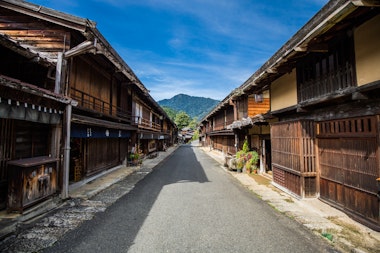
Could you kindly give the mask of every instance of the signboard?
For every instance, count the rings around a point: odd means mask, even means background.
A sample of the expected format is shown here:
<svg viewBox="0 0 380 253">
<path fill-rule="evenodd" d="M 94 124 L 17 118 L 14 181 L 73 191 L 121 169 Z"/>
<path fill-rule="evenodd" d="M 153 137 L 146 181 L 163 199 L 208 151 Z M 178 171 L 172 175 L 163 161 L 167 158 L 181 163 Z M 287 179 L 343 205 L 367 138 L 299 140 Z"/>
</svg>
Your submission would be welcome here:
<svg viewBox="0 0 380 253">
<path fill-rule="evenodd" d="M 130 131 L 122 130 L 92 126 L 82 125 L 76 124 L 72 124 L 71 129 L 71 137 L 78 138 L 129 138 L 131 135 Z"/>
</svg>

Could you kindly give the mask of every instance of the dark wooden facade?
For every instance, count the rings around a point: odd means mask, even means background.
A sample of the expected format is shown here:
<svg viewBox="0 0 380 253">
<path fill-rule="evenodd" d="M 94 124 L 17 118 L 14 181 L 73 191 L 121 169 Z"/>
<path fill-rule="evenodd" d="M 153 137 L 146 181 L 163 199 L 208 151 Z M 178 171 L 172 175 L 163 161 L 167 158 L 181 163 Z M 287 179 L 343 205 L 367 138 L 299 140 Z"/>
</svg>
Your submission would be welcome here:
<svg viewBox="0 0 380 253">
<path fill-rule="evenodd" d="M 262 125 L 268 125 L 263 116 L 269 111 L 269 93 L 256 95 L 254 90 L 242 94 L 240 90 L 235 90 L 215 107 L 207 116 L 202 119 L 200 129 L 202 144 L 221 151 L 226 154 L 231 155 L 235 155 L 237 151 L 241 150 L 245 139 L 248 140 L 250 149 L 254 150 L 259 152 L 260 156 L 262 171 L 270 170 L 270 165 L 265 163 L 270 161 L 270 149 L 265 149 L 265 141 L 269 147 L 269 128 L 263 128 Z M 268 129 L 268 131 L 263 131 L 263 129 Z"/>
<path fill-rule="evenodd" d="M 315 124 L 313 121 L 304 120 L 300 121 L 291 121 L 275 123 L 271 125 L 272 161 L 273 181 L 280 186 L 301 197 L 315 197 L 317 190 L 317 172 L 315 148 Z"/>
<path fill-rule="evenodd" d="M 36 157 L 51 157 L 58 160 L 55 175 L 42 170 L 41 175 L 26 175 L 30 177 L 50 177 L 49 182 L 55 182 L 54 188 L 49 194 L 61 193 L 63 198 L 68 197 L 68 183 L 82 180 L 111 168 L 125 163 L 133 147 L 140 144 L 139 140 L 149 132 L 155 134 L 153 138 L 157 143 L 142 151 L 147 153 L 156 146 L 173 144 L 176 127 L 163 110 L 152 98 L 145 87 L 97 29 L 94 22 L 22 1 L 5 0 L 0 2 L 0 52 L 2 56 L 0 67 L 0 206 L 4 209 L 9 182 L 14 180 L 8 164 L 13 164 L 15 159 L 37 159 Z M 136 115 L 134 108 L 135 101 L 145 105 L 141 115 Z M 138 116 L 142 117 L 136 122 Z"/>
<path fill-rule="evenodd" d="M 221 103 L 220 105 L 222 105 L 213 112 L 201 120 L 202 123 L 199 130 L 200 134 L 200 139 L 203 146 L 211 147 L 209 149 L 216 149 L 222 151 L 223 153 L 232 155 L 236 153 L 235 135 L 232 129 L 228 129 L 228 126 L 234 122 L 235 118 L 235 112 L 234 106 L 229 103 L 225 104 Z"/>
<path fill-rule="evenodd" d="M 235 106 L 234 122 L 227 129 L 234 129 L 235 143 L 247 137 L 255 147 L 258 136 L 270 121 L 270 134 L 261 135 L 263 145 L 270 148 L 271 155 L 270 166 L 273 171 L 273 184 L 299 198 L 316 197 L 344 211 L 356 219 L 376 230 L 380 230 L 380 219 L 379 215 L 380 201 L 379 193 L 380 189 L 379 118 L 380 73 L 377 68 L 380 64 L 380 7 L 377 1 L 355 1 L 331 0 L 260 68 L 249 79 L 233 92 L 204 119 L 202 129 L 212 129 L 213 118 L 218 118 L 217 113 L 222 106 L 228 104 Z M 269 90 L 270 94 L 270 113 L 252 111 L 254 98 Z M 224 138 L 220 138 L 217 145 L 223 147 Z"/>
<path fill-rule="evenodd" d="M 60 153 L 60 148 L 59 143 L 63 113 L 65 106 L 69 101 L 69 99 L 34 85 L 17 80 L 0 74 L 0 209 L 6 208 L 8 201 L 9 210 L 17 210 L 22 211 L 29 203 L 23 200 L 22 194 L 28 194 L 33 197 L 27 201 L 31 203 L 36 203 L 39 199 L 47 197 L 46 195 L 42 196 L 34 191 L 39 187 L 31 187 L 25 188 L 27 183 L 32 184 L 24 180 L 26 178 L 32 182 L 41 182 L 36 180 L 39 178 L 47 180 L 50 185 L 54 184 L 53 190 L 44 193 L 52 196 L 59 187 L 57 180 L 57 161 L 55 167 L 54 174 L 39 168 L 38 174 L 26 167 L 20 167 L 18 173 L 12 173 L 13 169 L 8 166 L 8 163 L 17 161 L 21 162 L 30 158 L 49 157 L 58 158 Z M 14 176 L 25 181 L 23 181 L 22 189 L 15 189 L 19 184 L 14 180 Z M 23 61 L 29 62 L 29 59 L 16 58 L 22 66 Z M 8 197 L 10 191 L 19 197 L 14 196 Z M 0 43 L 0 49 L 5 50 Z M 15 201 L 11 201 L 8 199 L 14 199 Z"/>
<path fill-rule="evenodd" d="M 375 224 L 379 222 L 379 200 L 377 195 L 379 190 L 375 180 L 379 177 L 379 165 L 380 167 L 378 133 L 379 126 L 379 116 L 361 117 L 317 122 L 317 130 L 320 177 L 320 197 L 336 206 L 344 209 L 348 212 L 352 214 L 369 220 Z"/>
<path fill-rule="evenodd" d="M 271 94 L 270 102 L 273 121 L 271 125 L 271 139 L 273 183 L 280 188 L 301 198 L 308 197 L 318 197 L 324 201 L 342 210 L 372 228 L 380 231 L 379 202 L 379 186 L 377 180 L 380 176 L 379 143 L 378 123 L 379 115 L 380 74 L 377 70 L 380 62 L 380 51 L 377 45 L 380 43 L 380 9 L 378 4 L 365 1 L 360 3 L 347 1 L 332 0 L 323 8 L 239 88 L 244 92 L 269 87 Z"/>
</svg>

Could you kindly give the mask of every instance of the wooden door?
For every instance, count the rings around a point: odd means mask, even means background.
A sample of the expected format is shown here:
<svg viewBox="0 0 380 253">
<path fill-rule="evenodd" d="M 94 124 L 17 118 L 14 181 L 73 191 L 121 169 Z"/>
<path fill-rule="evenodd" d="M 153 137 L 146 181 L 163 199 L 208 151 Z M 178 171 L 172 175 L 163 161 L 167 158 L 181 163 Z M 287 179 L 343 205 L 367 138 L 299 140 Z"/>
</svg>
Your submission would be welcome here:
<svg viewBox="0 0 380 253">
<path fill-rule="evenodd" d="M 376 180 L 379 176 L 378 147 L 378 137 L 377 130 L 378 122 L 377 117 L 364 117 L 362 118 L 348 119 L 322 122 L 318 124 L 318 156 L 320 175 L 320 198 L 330 203 L 355 216 L 360 220 L 379 226 L 379 200 L 377 196 L 378 187 Z"/>
</svg>

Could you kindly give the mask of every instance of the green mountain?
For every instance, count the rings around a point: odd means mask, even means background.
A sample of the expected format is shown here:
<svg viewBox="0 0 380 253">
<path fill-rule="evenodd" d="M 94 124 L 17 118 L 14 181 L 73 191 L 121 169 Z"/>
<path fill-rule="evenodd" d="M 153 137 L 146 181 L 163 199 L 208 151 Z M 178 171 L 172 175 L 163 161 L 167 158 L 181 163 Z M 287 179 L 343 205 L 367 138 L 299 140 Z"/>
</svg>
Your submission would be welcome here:
<svg viewBox="0 0 380 253">
<path fill-rule="evenodd" d="M 187 113 L 191 118 L 197 117 L 200 121 L 207 113 L 217 105 L 220 101 L 209 98 L 191 96 L 183 94 L 179 94 L 169 99 L 164 99 L 157 102 L 161 106 L 165 106 L 173 109 L 176 111 L 183 111 Z"/>
</svg>

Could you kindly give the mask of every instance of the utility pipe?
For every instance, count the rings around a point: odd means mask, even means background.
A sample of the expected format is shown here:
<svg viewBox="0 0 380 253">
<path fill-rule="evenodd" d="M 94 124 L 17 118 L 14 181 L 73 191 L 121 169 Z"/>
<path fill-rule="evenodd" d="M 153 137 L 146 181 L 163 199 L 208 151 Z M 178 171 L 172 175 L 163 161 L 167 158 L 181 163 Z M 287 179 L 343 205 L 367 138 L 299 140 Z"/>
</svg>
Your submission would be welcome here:
<svg viewBox="0 0 380 253">
<path fill-rule="evenodd" d="M 63 183 L 61 197 L 63 199 L 67 199 L 69 196 L 68 190 L 69 182 L 69 178 L 70 158 L 70 152 L 71 146 L 70 148 L 71 128 L 71 119 L 72 109 L 72 105 L 71 103 L 66 106 L 65 121 L 65 126 L 66 124 L 65 131 L 66 129 L 64 144 L 64 151 L 63 172 Z"/>
</svg>

